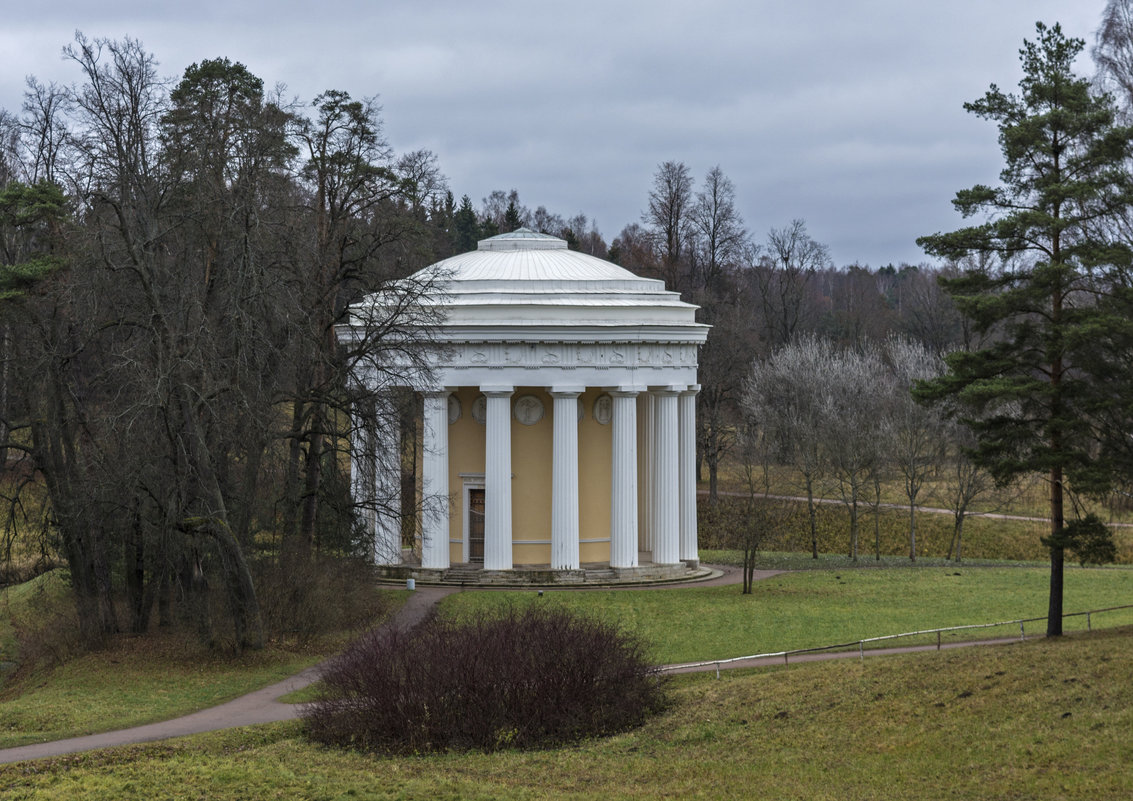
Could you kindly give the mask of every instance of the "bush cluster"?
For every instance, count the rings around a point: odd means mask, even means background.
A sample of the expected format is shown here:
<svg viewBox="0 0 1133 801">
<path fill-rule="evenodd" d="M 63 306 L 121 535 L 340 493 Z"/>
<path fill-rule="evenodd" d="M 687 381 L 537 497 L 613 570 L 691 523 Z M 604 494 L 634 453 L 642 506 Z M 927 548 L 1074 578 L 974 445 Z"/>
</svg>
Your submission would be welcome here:
<svg viewBox="0 0 1133 801">
<path fill-rule="evenodd" d="M 665 705 L 664 681 L 648 661 L 641 641 L 611 625 L 554 607 L 535 606 L 522 610 L 508 609 L 490 618 L 456 623 L 434 615 L 409 632 L 389 625 L 361 639 L 322 670 L 323 696 L 303 709 L 308 735 L 319 742 L 393 753 L 547 747 L 634 728 Z"/>
<path fill-rule="evenodd" d="M 324 635 L 342 632 L 361 633 L 387 614 L 390 599 L 378 591 L 373 564 L 367 560 L 345 557 L 321 557 L 309 560 L 293 560 L 286 565 L 267 559 L 253 563 L 252 568 L 265 629 L 271 638 L 277 640 L 293 640 L 303 645 Z"/>
</svg>

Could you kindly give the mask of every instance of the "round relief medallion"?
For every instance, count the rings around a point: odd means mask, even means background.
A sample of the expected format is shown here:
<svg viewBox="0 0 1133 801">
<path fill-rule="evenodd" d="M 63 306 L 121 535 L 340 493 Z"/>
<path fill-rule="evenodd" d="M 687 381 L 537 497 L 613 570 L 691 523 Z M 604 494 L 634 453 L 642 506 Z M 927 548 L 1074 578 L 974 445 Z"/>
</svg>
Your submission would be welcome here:
<svg viewBox="0 0 1133 801">
<path fill-rule="evenodd" d="M 607 425 L 611 422 L 612 416 L 612 397 L 608 394 L 601 394 L 594 402 L 593 414 L 596 421 L 602 425 Z"/>
<path fill-rule="evenodd" d="M 577 418 L 578 422 L 582 422 L 585 416 L 585 403 L 580 396 L 577 400 Z"/>
<path fill-rule="evenodd" d="M 544 414 L 544 406 L 541 400 L 535 396 L 531 395 L 522 395 L 515 401 L 514 410 L 514 416 L 520 423 L 528 426 L 533 425 L 541 420 Z"/>
<path fill-rule="evenodd" d="M 471 413 L 474 420 L 481 425 L 485 424 L 486 418 L 486 397 L 481 393 L 472 404 Z"/>
<path fill-rule="evenodd" d="M 461 404 L 458 398 L 453 395 L 448 395 L 448 421 L 451 426 L 460 419 L 462 412 Z"/>
</svg>

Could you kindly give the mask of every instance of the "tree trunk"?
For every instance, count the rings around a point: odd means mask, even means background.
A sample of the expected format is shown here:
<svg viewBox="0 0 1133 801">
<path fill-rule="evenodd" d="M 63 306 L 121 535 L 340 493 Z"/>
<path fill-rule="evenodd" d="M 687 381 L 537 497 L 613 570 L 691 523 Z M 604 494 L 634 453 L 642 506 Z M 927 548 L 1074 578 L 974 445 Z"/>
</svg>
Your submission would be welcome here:
<svg viewBox="0 0 1133 801">
<path fill-rule="evenodd" d="M 6 321 L 2 323 L 2 334 L 0 334 L 0 469 L 6 469 L 8 457 L 8 445 L 10 432 L 8 422 L 11 418 L 9 405 L 10 367 L 13 358 L 11 324 Z"/>
<path fill-rule="evenodd" d="M 104 551 L 104 539 L 101 531 L 76 504 L 79 494 L 76 488 L 83 480 L 80 471 L 77 427 L 63 400 L 67 391 L 60 376 L 53 372 L 47 376 L 45 401 L 42 416 L 31 424 L 32 445 L 36 463 L 43 475 L 70 573 L 81 637 L 88 642 L 96 642 L 119 630 L 112 596 L 111 574 Z"/>
<path fill-rule="evenodd" d="M 809 473 L 804 474 L 807 497 L 809 525 L 810 529 L 812 552 L 812 559 L 818 560 L 817 535 L 816 512 L 815 505 L 813 483 L 813 476 Z"/>
<path fill-rule="evenodd" d="M 1051 482 L 1051 567 L 1047 630 L 1047 637 L 1061 636 L 1063 632 L 1062 620 L 1063 608 L 1063 583 L 1064 549 L 1061 543 L 1061 534 L 1063 527 L 1063 499 L 1062 472 L 1060 468 L 1056 467 L 1051 470 L 1050 478 Z"/>
<path fill-rule="evenodd" d="M 195 627 L 200 641 L 211 648 L 215 643 L 215 635 L 209 603 L 208 582 L 201 565 L 197 547 L 193 547 L 192 552 L 184 567 L 182 575 L 182 583 L 186 597 L 186 602 L 188 616 Z"/>
<path fill-rule="evenodd" d="M 910 495 L 909 515 L 910 525 L 910 562 L 916 562 L 916 530 L 915 507 L 915 495 Z"/>
<path fill-rule="evenodd" d="M 226 508 L 215 471 L 211 463 L 203 432 L 197 421 L 191 401 L 191 392 L 186 384 L 179 382 L 174 391 L 179 408 L 181 423 L 189 460 L 196 483 L 196 492 L 204 514 L 195 520 L 189 521 L 192 526 L 210 536 L 219 548 L 225 572 L 226 591 L 235 630 L 237 648 L 261 649 L 264 644 L 262 620 L 251 574 L 242 551 L 229 526 Z"/>
<path fill-rule="evenodd" d="M 880 480 L 875 478 L 874 488 L 875 492 L 874 522 L 875 536 L 875 561 L 880 562 L 880 516 L 881 494 L 881 487 Z"/>
<path fill-rule="evenodd" d="M 152 593 L 147 593 L 150 584 L 146 581 L 145 547 L 141 520 L 136 505 L 129 537 L 124 544 L 124 552 L 123 557 L 128 609 L 130 613 L 129 629 L 132 633 L 143 634 L 148 631 Z"/>
<path fill-rule="evenodd" d="M 322 464 L 324 440 L 323 428 L 324 416 L 320 408 L 314 415 L 312 424 L 315 428 L 309 435 L 305 472 L 302 513 L 298 542 L 302 553 L 307 557 L 313 552 L 316 539 L 316 528 L 322 473 Z"/>
<path fill-rule="evenodd" d="M 296 534 L 298 529 L 298 515 L 300 491 L 299 484 L 300 463 L 302 456 L 302 449 L 301 445 L 306 411 L 304 402 L 298 399 L 292 402 L 292 420 L 288 438 L 288 457 L 284 481 L 283 518 L 281 524 L 281 538 L 286 541 Z"/>
<path fill-rule="evenodd" d="M 165 559 L 157 586 L 158 627 L 168 627 L 172 625 L 171 603 L 172 583 L 170 579 L 171 567 Z"/>
<path fill-rule="evenodd" d="M 238 542 L 244 547 L 249 547 L 253 545 L 251 531 L 260 472 L 265 446 L 261 443 L 255 443 L 245 456 L 244 474 L 241 484 L 241 493 L 244 501 L 238 509 L 235 533 Z"/>
</svg>

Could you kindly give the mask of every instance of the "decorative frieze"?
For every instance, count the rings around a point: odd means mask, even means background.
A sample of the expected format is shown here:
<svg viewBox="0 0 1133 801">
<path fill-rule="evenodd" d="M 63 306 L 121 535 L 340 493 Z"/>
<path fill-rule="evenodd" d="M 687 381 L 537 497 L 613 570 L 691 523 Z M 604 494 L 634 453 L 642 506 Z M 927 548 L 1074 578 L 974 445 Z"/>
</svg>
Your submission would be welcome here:
<svg viewBox="0 0 1133 801">
<path fill-rule="evenodd" d="M 697 344 L 659 342 L 639 343 L 572 343 L 488 342 L 484 343 L 453 343 L 438 360 L 441 365 L 449 367 L 472 366 L 490 369 L 516 368 L 533 369 L 552 367 L 563 369 L 616 367 L 620 368 L 686 366 L 697 366 Z"/>
</svg>

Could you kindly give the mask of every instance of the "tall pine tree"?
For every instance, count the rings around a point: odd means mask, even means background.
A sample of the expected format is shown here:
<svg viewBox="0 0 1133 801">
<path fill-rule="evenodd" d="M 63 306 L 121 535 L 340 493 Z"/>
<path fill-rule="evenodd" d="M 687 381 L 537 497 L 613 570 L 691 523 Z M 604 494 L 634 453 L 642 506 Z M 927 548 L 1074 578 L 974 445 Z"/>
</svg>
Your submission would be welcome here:
<svg viewBox="0 0 1133 801">
<path fill-rule="evenodd" d="M 1002 483 L 1023 474 L 1044 473 L 1049 480 L 1050 534 L 1043 540 L 1052 554 L 1047 636 L 1062 634 L 1063 559 L 1067 547 L 1086 559 L 1104 558 L 1112 547 L 1106 528 L 1093 516 L 1067 521 L 1064 507 L 1068 493 L 1102 494 L 1114 479 L 1114 466 L 1099 443 L 1097 419 L 1117 401 L 1107 382 L 1121 355 L 1105 346 L 1126 339 L 1115 334 L 1130 327 L 1130 313 L 1120 298 L 1131 260 L 1130 246 L 1108 236 L 1106 222 L 1133 204 L 1133 182 L 1127 169 L 1133 150 L 1133 129 L 1117 125 L 1111 98 L 1092 93 L 1088 80 L 1076 76 L 1071 66 L 1085 43 L 1039 22 L 1036 41 L 1026 41 L 1020 53 L 1024 73 L 1019 95 L 1006 94 L 993 84 L 983 98 L 964 105 L 968 111 L 997 123 L 1004 164 L 999 187 L 980 185 L 958 192 L 953 204 L 966 217 L 978 215 L 986 221 L 959 230 L 917 239 L 928 253 L 955 260 L 975 254 L 994 255 L 995 268 L 972 270 L 944 284 L 959 308 L 991 342 L 980 350 L 950 354 L 946 376 L 920 384 L 916 393 L 924 400 L 955 399 L 978 440 L 973 457 Z"/>
</svg>

